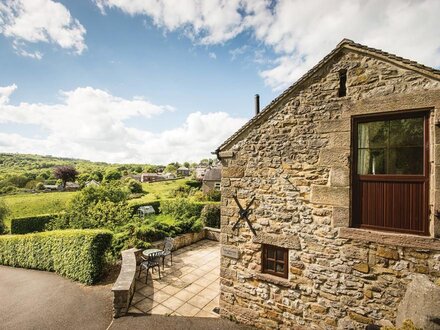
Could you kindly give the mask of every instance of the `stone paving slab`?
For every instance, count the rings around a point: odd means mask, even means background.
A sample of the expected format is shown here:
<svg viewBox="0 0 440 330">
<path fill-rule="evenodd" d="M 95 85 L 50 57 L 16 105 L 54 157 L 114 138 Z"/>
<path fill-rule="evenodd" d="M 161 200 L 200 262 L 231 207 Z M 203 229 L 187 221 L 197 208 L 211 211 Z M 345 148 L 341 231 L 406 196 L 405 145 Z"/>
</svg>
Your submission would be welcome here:
<svg viewBox="0 0 440 330">
<path fill-rule="evenodd" d="M 157 271 L 148 275 L 148 284 L 145 284 L 146 271 L 142 272 L 136 283 L 136 290 L 128 313 L 132 315 L 164 315 L 211 318 L 216 318 L 220 317 L 214 310 L 219 304 L 220 244 L 214 241 L 204 240 L 178 250 L 173 255 L 173 265 L 170 264 L 170 257 L 166 258 L 165 270 L 161 270 L 161 279 Z"/>
</svg>

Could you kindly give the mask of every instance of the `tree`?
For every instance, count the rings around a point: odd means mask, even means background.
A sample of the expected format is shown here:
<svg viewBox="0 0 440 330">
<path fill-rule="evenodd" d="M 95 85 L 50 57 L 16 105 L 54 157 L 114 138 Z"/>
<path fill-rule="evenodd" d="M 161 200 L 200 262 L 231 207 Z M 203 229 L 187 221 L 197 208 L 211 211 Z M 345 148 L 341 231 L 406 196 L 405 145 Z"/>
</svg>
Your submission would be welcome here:
<svg viewBox="0 0 440 330">
<path fill-rule="evenodd" d="M 111 168 L 106 170 L 103 180 L 106 182 L 114 181 L 115 180 L 119 180 L 122 176 L 120 172 L 116 169 L 113 169 Z"/>
<path fill-rule="evenodd" d="M 143 170 L 146 173 L 155 173 L 157 170 L 157 166 L 153 165 L 146 165 Z"/>
<path fill-rule="evenodd" d="M 188 162 L 184 162 L 183 165 L 184 167 L 189 168 L 190 168 L 190 163 Z"/>
<path fill-rule="evenodd" d="M 76 177 L 77 177 L 78 173 L 74 167 L 72 166 L 66 165 L 62 165 L 64 166 L 58 166 L 54 168 L 54 174 L 55 178 L 60 179 L 62 182 L 63 189 L 66 185 L 66 182 L 71 181 L 75 181 Z"/>
<path fill-rule="evenodd" d="M 171 173 L 176 173 L 178 167 L 173 163 L 168 164 L 165 168 L 164 171 L 164 172 Z"/>
<path fill-rule="evenodd" d="M 128 179 L 126 183 L 128 188 L 131 193 L 142 193 L 143 191 L 142 185 L 139 181 L 132 179 Z"/>
<path fill-rule="evenodd" d="M 113 230 L 117 227 L 129 222 L 131 218 L 131 210 L 126 203 L 127 197 L 127 189 L 121 186 L 120 182 L 115 182 L 94 186 L 88 186 L 75 195 L 65 213 L 61 215 L 49 224 L 48 230 L 74 228 L 74 229 L 97 228 L 105 228 Z"/>
</svg>

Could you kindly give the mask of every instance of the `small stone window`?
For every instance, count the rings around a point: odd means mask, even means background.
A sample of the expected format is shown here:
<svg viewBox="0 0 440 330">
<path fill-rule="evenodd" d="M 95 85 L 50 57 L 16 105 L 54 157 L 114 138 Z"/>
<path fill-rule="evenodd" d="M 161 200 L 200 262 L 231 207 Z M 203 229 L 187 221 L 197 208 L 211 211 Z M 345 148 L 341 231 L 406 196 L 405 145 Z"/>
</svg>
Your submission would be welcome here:
<svg viewBox="0 0 440 330">
<path fill-rule="evenodd" d="M 346 96 L 347 88 L 346 89 L 347 77 L 347 70 L 345 69 L 343 69 L 339 71 L 339 84 L 338 97 L 342 97 Z"/>
<path fill-rule="evenodd" d="M 262 244 L 262 272 L 265 273 L 285 278 L 288 278 L 288 249 L 274 246 L 270 245 Z"/>
<path fill-rule="evenodd" d="M 221 187 L 221 183 L 217 182 L 214 184 L 214 189 L 218 191 L 220 191 Z"/>
</svg>

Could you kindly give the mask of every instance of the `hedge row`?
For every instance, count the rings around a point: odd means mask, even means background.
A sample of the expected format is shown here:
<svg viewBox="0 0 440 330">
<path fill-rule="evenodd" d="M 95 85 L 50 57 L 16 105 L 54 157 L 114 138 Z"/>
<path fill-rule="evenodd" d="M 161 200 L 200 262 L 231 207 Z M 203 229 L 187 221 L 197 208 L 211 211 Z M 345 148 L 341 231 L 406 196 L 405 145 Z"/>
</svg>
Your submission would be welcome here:
<svg viewBox="0 0 440 330">
<path fill-rule="evenodd" d="M 102 272 L 105 252 L 110 247 L 112 239 L 112 233 L 104 230 L 64 230 L 60 231 L 51 231 L 40 233 L 21 235 L 4 235 L 0 236 L 0 264 L 10 266 L 50 271 L 54 271 L 61 275 L 86 284 L 93 284 L 98 280 Z"/>
<path fill-rule="evenodd" d="M 41 232 L 45 230 L 46 224 L 52 221 L 57 215 L 53 214 L 48 214 L 44 215 L 41 215 L 28 217 L 24 217 L 11 219 L 11 234 L 25 234 L 35 232 Z"/>
</svg>

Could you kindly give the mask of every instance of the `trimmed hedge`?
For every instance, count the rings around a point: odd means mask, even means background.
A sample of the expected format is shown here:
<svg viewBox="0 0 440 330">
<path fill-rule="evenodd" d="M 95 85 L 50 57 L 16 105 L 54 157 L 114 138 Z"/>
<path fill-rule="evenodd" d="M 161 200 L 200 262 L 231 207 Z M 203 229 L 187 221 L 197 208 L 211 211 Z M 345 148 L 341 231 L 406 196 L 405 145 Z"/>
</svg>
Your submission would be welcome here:
<svg viewBox="0 0 440 330">
<path fill-rule="evenodd" d="M 46 215 L 41 215 L 28 217 L 24 217 L 11 219 L 11 234 L 25 234 L 35 232 L 41 232 L 45 230 L 46 224 L 52 221 L 58 215 L 52 214 L 44 214 Z"/>
<path fill-rule="evenodd" d="M 4 235 L 0 236 L 0 264 L 10 266 L 43 270 L 50 271 L 54 271 L 61 275 L 86 284 L 92 284 L 96 282 L 101 275 L 104 263 L 104 257 L 106 250 L 110 247 L 112 239 L 112 233 L 104 230 L 61 230 L 59 231 L 51 231 L 39 233 L 20 235 Z"/>
<path fill-rule="evenodd" d="M 201 219 L 204 225 L 208 227 L 221 229 L 220 228 L 220 215 L 221 213 L 219 204 L 206 204 L 202 210 L 201 215 Z"/>
</svg>

